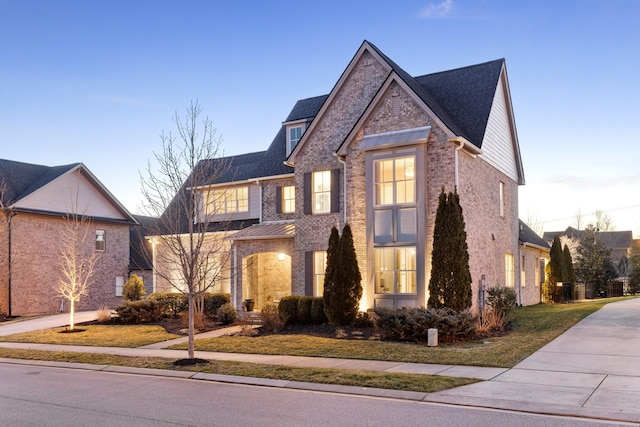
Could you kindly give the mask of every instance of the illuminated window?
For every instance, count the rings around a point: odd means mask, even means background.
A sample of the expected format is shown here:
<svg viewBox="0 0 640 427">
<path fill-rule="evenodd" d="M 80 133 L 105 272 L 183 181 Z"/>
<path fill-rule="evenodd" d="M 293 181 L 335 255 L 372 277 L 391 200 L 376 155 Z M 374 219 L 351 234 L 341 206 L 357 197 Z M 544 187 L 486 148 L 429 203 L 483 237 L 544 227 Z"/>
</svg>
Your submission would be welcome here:
<svg viewBox="0 0 640 427">
<path fill-rule="evenodd" d="M 331 170 L 326 170 L 324 171 L 317 171 L 312 173 L 312 213 L 316 214 L 329 213 L 331 212 Z"/>
<path fill-rule="evenodd" d="M 295 210 L 295 186 L 284 186 L 282 189 L 282 213 L 293 213 Z"/>
<path fill-rule="evenodd" d="M 224 189 L 215 189 L 204 192 L 206 211 L 207 214 L 226 214 L 240 212 L 248 212 L 249 206 L 248 193 L 249 193 L 247 186 Z"/>
<path fill-rule="evenodd" d="M 513 254 L 505 254 L 505 283 L 506 287 L 514 287 L 514 283 L 515 279 L 514 274 L 514 258 Z"/>
<path fill-rule="evenodd" d="M 96 230 L 96 243 L 95 250 L 99 252 L 104 252 L 106 249 L 106 239 L 105 230 Z"/>
<path fill-rule="evenodd" d="M 379 206 L 384 205 L 415 203 L 415 156 L 375 161 L 375 204 Z"/>
<path fill-rule="evenodd" d="M 381 294 L 416 294 L 416 247 L 411 247 L 400 247 L 378 248 L 374 249 L 375 292 Z"/>
<path fill-rule="evenodd" d="M 315 251 L 313 254 L 313 296 L 323 296 L 324 287 L 325 269 L 326 271 L 327 252 L 325 251 Z"/>
</svg>

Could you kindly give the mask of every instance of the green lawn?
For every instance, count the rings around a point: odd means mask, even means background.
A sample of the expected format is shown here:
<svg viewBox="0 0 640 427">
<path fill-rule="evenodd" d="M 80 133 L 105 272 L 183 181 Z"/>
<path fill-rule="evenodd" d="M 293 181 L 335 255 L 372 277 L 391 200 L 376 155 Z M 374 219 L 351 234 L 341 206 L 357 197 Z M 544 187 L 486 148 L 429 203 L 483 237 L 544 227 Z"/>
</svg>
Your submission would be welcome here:
<svg viewBox="0 0 640 427">
<path fill-rule="evenodd" d="M 511 310 L 510 317 L 514 330 L 508 335 L 484 340 L 452 345 L 442 345 L 436 348 L 430 348 L 419 344 L 377 341 L 358 341 L 295 335 L 273 335 L 260 337 L 228 336 L 195 341 L 196 350 L 226 352 L 327 357 L 380 360 L 406 362 L 498 367 L 512 367 L 588 315 L 596 311 L 606 304 L 621 299 L 609 299 L 557 305 L 542 304 Z M 185 344 L 170 347 L 176 349 L 186 349 Z"/>
<path fill-rule="evenodd" d="M 85 330 L 81 332 L 64 333 L 66 327 L 23 333 L 0 337 L 0 342 L 40 343 L 47 344 L 80 345 L 95 346 L 124 347 L 133 348 L 162 341 L 170 340 L 181 336 L 167 333 L 164 328 L 154 325 L 80 325 L 75 328 Z"/>
</svg>

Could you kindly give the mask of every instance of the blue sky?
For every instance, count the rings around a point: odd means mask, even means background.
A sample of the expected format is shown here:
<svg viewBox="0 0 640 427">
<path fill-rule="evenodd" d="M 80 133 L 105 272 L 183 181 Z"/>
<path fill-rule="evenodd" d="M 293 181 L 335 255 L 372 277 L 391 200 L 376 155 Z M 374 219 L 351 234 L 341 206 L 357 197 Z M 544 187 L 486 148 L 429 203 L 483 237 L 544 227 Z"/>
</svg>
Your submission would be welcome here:
<svg viewBox="0 0 640 427">
<path fill-rule="evenodd" d="M 177 111 L 181 114 L 193 98 L 198 100 L 220 134 L 225 155 L 266 150 L 296 100 L 329 92 L 364 39 L 370 41 L 412 75 L 420 75 L 502 58 L 506 60 L 527 184 L 520 189 L 520 218 L 541 223 L 546 231 L 562 229 L 574 222 L 578 209 L 587 222 L 596 209 L 610 214 L 617 230 L 631 230 L 640 235 L 640 142 L 634 128 L 640 121 L 640 83 L 640 0 L 529 1 L 495 0 L 375 1 L 267 1 L 0 0 L 0 158 L 49 165 L 83 162 L 127 208 L 136 213 L 140 197 L 139 171 L 161 146 L 160 132 L 173 130 L 172 115 Z"/>
</svg>

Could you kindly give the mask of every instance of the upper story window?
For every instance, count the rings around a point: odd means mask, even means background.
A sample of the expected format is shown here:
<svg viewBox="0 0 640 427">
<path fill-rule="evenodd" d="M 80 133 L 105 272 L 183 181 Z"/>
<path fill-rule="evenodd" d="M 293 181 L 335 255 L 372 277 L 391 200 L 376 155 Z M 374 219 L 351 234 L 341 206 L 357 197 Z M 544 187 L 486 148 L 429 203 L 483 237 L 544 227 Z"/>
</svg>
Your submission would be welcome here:
<svg viewBox="0 0 640 427">
<path fill-rule="evenodd" d="M 416 198 L 415 189 L 415 156 L 405 157 L 381 160 L 375 161 L 375 204 L 379 206 L 411 203 L 415 203 Z"/>
<path fill-rule="evenodd" d="M 288 157 L 300 140 L 304 129 L 304 125 L 299 125 L 295 126 L 287 127 L 287 138 L 286 153 Z"/>
<path fill-rule="evenodd" d="M 295 186 L 284 186 L 282 189 L 282 213 L 291 213 L 295 212 Z"/>
<path fill-rule="evenodd" d="M 96 230 L 96 245 L 95 250 L 99 252 L 104 252 L 106 249 L 106 235 L 105 230 Z"/>
<path fill-rule="evenodd" d="M 204 192 L 205 202 L 205 207 L 207 215 L 216 214 L 227 214 L 241 212 L 248 212 L 249 208 L 249 204 L 248 187 L 246 186 L 223 189 L 215 189 Z"/>
<path fill-rule="evenodd" d="M 500 217 L 504 218 L 505 214 L 505 186 L 504 182 L 500 182 L 499 185 L 499 211 Z"/>
<path fill-rule="evenodd" d="M 313 201 L 312 209 L 312 213 L 316 214 L 327 213 L 331 212 L 331 170 L 325 170 L 323 171 L 317 171 L 312 173 L 312 203 Z"/>
</svg>

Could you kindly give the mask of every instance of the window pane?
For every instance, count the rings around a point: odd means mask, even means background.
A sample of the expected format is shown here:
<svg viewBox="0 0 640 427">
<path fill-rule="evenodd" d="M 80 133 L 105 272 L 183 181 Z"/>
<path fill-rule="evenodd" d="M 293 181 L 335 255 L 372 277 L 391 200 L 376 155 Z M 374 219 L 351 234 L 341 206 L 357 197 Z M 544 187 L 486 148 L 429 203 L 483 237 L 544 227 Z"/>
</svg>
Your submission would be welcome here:
<svg viewBox="0 0 640 427">
<path fill-rule="evenodd" d="M 394 248 L 376 248 L 374 252 L 375 286 L 375 293 L 394 293 Z"/>
<path fill-rule="evenodd" d="M 326 251 L 315 251 L 313 254 L 313 263 L 314 279 L 313 288 L 314 296 L 322 296 L 324 288 L 324 281 L 326 266 L 326 257 L 327 255 Z"/>
<path fill-rule="evenodd" d="M 313 213 L 329 213 L 331 208 L 331 171 L 318 171 L 313 173 L 313 199 L 314 203 L 313 208 Z"/>
<path fill-rule="evenodd" d="M 390 183 L 380 183 L 376 184 L 376 205 L 389 205 L 393 204 L 393 183 L 389 182 Z"/>
<path fill-rule="evenodd" d="M 396 268 L 398 271 L 398 281 L 397 285 L 398 289 L 397 293 L 416 293 L 416 287 L 415 279 L 416 271 L 416 252 L 415 247 L 408 247 L 404 248 L 396 248 Z"/>
<path fill-rule="evenodd" d="M 284 186 L 282 191 L 283 203 L 282 202 L 283 209 L 283 213 L 290 213 L 295 211 L 295 186 Z"/>
<path fill-rule="evenodd" d="M 103 230 L 96 230 L 96 246 L 95 250 L 97 251 L 101 251 L 101 252 L 105 251 L 106 246 L 105 235 L 105 231 Z"/>
<path fill-rule="evenodd" d="M 397 213 L 398 217 L 397 226 L 398 227 L 397 234 L 397 241 L 402 242 L 413 242 L 417 241 L 417 212 L 416 208 L 407 208 L 405 209 L 398 209 Z"/>
<path fill-rule="evenodd" d="M 393 241 L 393 235 L 392 210 L 380 210 L 374 212 L 374 242 L 379 243 L 387 243 Z"/>
</svg>

